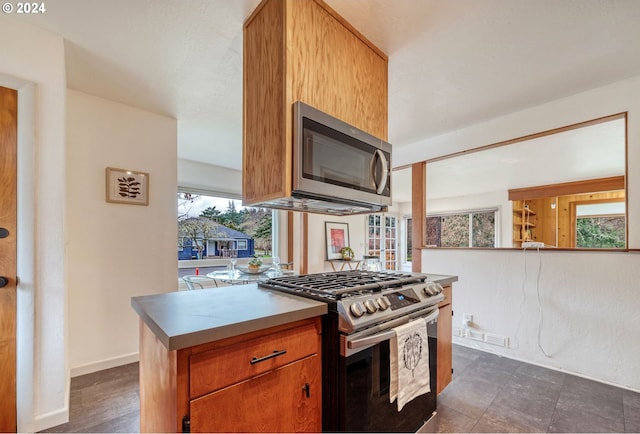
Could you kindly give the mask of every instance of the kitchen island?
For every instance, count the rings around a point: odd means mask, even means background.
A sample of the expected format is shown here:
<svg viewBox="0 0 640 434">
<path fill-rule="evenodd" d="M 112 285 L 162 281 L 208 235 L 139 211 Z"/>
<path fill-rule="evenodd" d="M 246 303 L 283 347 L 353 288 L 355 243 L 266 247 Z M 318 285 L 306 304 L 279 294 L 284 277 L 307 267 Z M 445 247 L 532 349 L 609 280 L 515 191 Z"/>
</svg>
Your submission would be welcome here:
<svg viewBox="0 0 640 434">
<path fill-rule="evenodd" d="M 321 431 L 321 316 L 328 312 L 326 303 L 261 289 L 252 284 L 192 291 L 184 291 L 132 298 L 131 304 L 140 317 L 140 408 L 141 432 L 272 431 Z"/>
</svg>

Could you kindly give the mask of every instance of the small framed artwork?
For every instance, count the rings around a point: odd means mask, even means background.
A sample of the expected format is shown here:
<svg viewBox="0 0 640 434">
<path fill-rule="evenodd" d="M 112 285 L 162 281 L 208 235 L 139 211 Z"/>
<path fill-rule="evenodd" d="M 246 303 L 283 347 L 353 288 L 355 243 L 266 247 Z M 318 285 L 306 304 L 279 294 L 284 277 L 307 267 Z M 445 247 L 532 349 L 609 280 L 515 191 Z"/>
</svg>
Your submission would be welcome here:
<svg viewBox="0 0 640 434">
<path fill-rule="evenodd" d="M 329 222 L 325 222 L 327 260 L 342 259 L 340 251 L 343 247 L 349 246 L 349 236 L 348 223 Z"/>
<path fill-rule="evenodd" d="M 148 173 L 116 168 L 106 167 L 106 201 L 112 203 L 118 203 L 140 205 L 148 206 L 149 200 L 149 175 Z"/>
</svg>

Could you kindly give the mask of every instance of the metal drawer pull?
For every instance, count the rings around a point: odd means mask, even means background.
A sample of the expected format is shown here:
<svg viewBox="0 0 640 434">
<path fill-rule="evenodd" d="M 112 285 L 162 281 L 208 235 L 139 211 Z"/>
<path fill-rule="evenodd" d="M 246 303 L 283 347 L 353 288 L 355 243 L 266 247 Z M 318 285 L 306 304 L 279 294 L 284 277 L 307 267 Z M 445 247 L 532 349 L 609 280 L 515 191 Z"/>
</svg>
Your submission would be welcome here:
<svg viewBox="0 0 640 434">
<path fill-rule="evenodd" d="M 253 357 L 251 361 L 250 362 L 251 364 L 255 364 L 281 355 L 286 354 L 287 350 L 274 350 L 272 354 L 258 358 L 259 357 Z"/>
</svg>

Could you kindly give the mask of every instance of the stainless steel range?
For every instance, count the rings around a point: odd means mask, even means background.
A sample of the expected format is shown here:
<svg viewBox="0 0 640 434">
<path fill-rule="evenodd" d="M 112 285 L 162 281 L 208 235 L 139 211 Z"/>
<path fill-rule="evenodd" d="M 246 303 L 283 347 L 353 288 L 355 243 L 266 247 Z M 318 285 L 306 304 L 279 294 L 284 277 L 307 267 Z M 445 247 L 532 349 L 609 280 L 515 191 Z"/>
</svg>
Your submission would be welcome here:
<svg viewBox="0 0 640 434">
<path fill-rule="evenodd" d="M 436 409 L 436 347 L 438 303 L 444 299 L 442 288 L 438 283 L 430 281 L 427 275 L 418 273 L 348 271 L 277 277 L 258 283 L 261 287 L 327 302 L 329 312 L 323 319 L 323 431 L 364 431 L 405 432 L 418 430 Z M 432 392 L 418 397 L 409 403 L 398 413 L 396 403 L 389 403 L 389 342 L 395 335 L 393 328 L 417 318 L 424 318 L 428 325 L 430 374 Z"/>
</svg>

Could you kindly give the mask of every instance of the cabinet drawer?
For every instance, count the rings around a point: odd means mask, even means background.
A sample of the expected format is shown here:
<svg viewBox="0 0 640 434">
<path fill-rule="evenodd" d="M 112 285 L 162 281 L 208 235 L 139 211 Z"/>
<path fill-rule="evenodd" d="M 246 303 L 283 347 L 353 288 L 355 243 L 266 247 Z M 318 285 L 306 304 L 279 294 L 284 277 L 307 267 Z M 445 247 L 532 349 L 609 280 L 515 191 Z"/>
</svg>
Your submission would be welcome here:
<svg viewBox="0 0 640 434">
<path fill-rule="evenodd" d="M 442 307 L 452 303 L 452 285 L 448 285 L 443 287 L 443 294 L 445 295 L 445 299 L 437 305 L 439 306 L 437 307 Z"/>
<path fill-rule="evenodd" d="M 320 432 L 322 428 L 321 364 L 319 357 L 315 355 L 293 363 L 253 379 L 236 384 L 190 401 L 191 432 Z"/>
<path fill-rule="evenodd" d="M 244 380 L 278 368 L 287 364 L 318 352 L 320 344 L 320 337 L 313 323 L 221 348 L 215 349 L 190 356 L 190 395 L 192 399 Z"/>
</svg>

